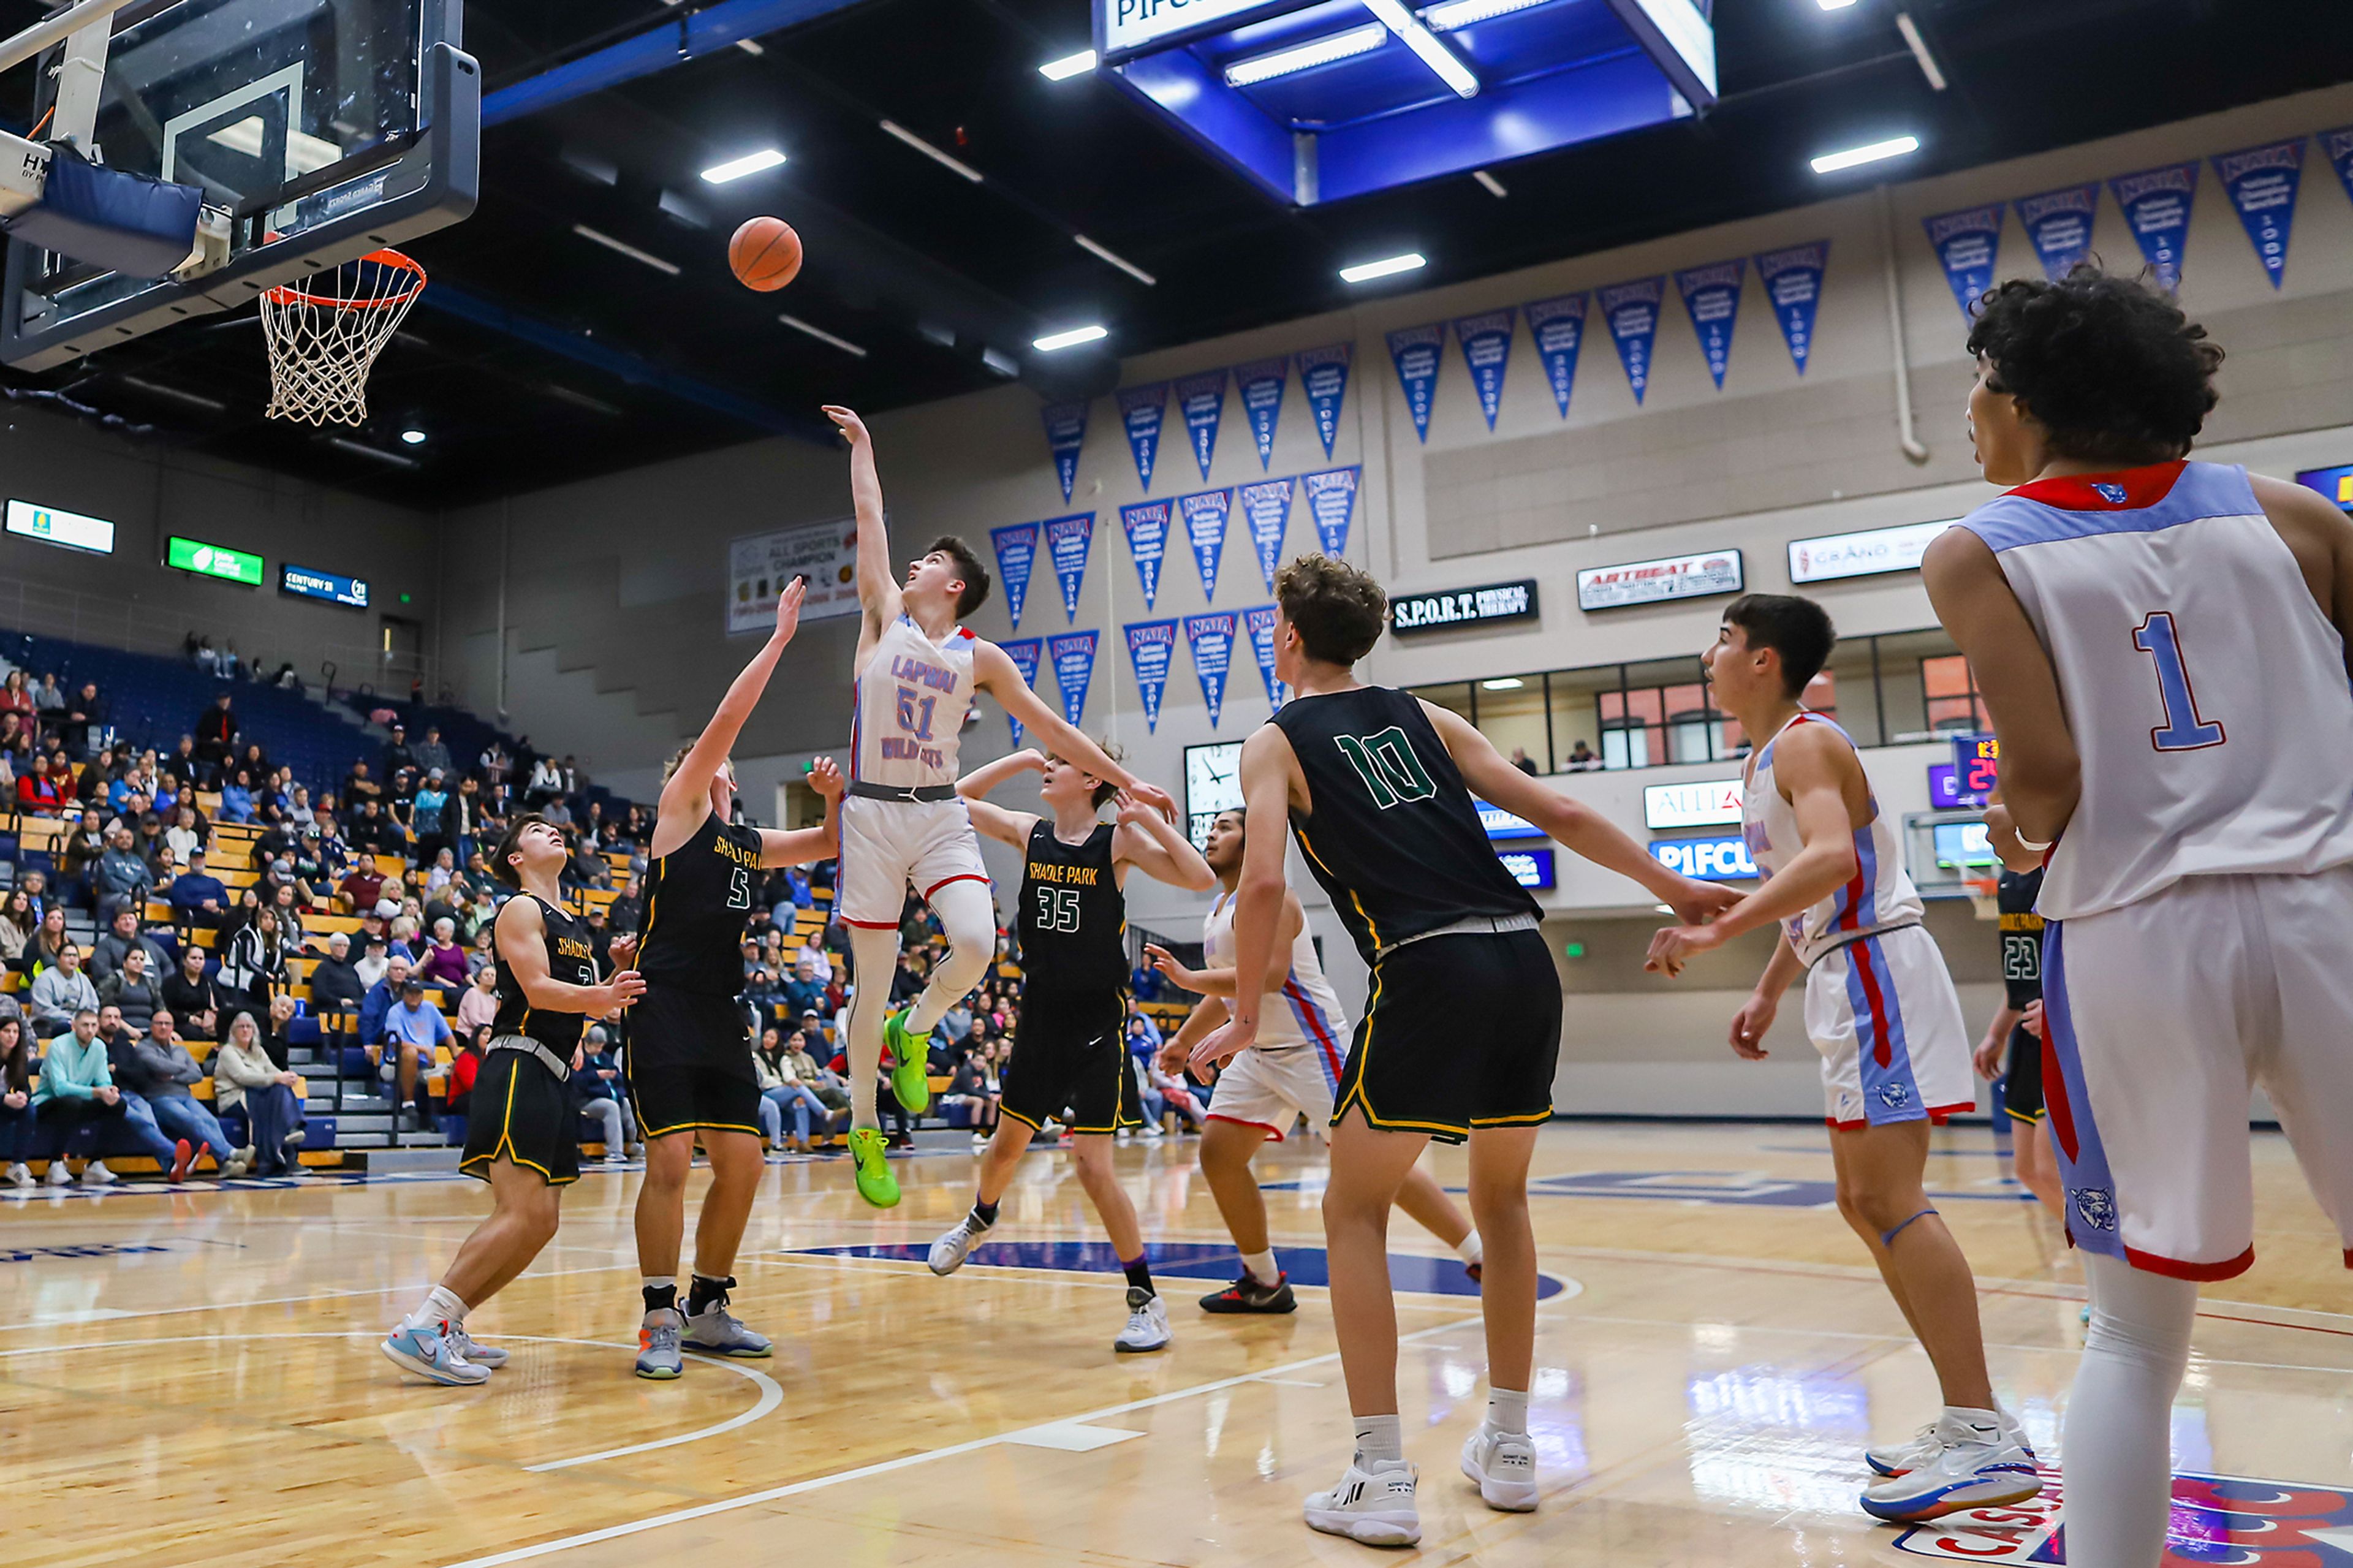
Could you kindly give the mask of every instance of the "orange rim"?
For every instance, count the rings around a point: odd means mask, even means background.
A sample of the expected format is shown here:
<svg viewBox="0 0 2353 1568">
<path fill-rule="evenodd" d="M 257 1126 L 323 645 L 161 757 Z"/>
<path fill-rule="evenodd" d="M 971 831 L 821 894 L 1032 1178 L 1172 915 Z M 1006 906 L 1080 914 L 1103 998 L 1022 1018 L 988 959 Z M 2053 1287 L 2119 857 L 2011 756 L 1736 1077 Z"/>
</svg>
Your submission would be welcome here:
<svg viewBox="0 0 2353 1568">
<path fill-rule="evenodd" d="M 384 248 L 365 254 L 357 260 L 409 273 L 412 279 L 399 292 L 372 299 L 348 299 L 313 294 L 294 287 L 281 285 L 267 290 L 265 297 L 274 305 L 305 304 L 325 309 L 366 310 L 395 308 L 411 301 L 427 283 L 427 274 L 420 265 L 399 251 Z"/>
</svg>

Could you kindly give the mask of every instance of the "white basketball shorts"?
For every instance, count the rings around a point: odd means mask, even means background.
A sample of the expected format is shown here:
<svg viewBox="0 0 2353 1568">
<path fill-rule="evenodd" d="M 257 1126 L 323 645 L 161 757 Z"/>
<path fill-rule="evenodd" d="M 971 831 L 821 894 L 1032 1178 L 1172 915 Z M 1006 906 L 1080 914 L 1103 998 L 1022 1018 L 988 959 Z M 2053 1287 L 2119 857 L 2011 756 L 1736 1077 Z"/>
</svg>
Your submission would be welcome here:
<svg viewBox="0 0 2353 1568">
<path fill-rule="evenodd" d="M 1298 1116 L 1306 1115 L 1313 1126 L 1321 1127 L 1331 1122 L 1341 1060 L 1319 1042 L 1271 1048 L 1253 1047 L 1230 1059 L 1219 1074 L 1209 1100 L 1208 1117 L 1262 1129 L 1277 1142 L 1282 1142 Z"/>
<path fill-rule="evenodd" d="M 1966 1023 L 1941 952 L 1925 929 L 1913 925 L 1852 941 L 1823 954 L 1809 971 L 1804 1005 L 1805 1031 L 1821 1057 L 1827 1120 L 1835 1129 L 1849 1130 L 1925 1119 L 1940 1122 L 1947 1116 L 1975 1109 L 1976 1089 Z"/>
<path fill-rule="evenodd" d="M 841 802 L 837 914 L 850 927 L 897 930 L 909 886 L 927 900 L 940 888 L 956 880 L 989 881 L 965 805 L 962 799 L 936 802 L 886 801 L 850 796 Z"/>
<path fill-rule="evenodd" d="M 2353 926 L 2353 866 L 2310 875 L 2195 876 L 2126 906 L 2047 926 L 2045 942 L 2045 1103 L 2066 1190 L 2067 1231 L 2075 1245 L 2153 1272 L 2197 1280 L 2230 1279 L 2253 1260 L 2251 1085 L 2262 1084 L 2279 1115 L 2312 1191 L 2339 1233 L 2347 1266 L 2353 1268 L 2353 972 L 2346 940 Z"/>
</svg>

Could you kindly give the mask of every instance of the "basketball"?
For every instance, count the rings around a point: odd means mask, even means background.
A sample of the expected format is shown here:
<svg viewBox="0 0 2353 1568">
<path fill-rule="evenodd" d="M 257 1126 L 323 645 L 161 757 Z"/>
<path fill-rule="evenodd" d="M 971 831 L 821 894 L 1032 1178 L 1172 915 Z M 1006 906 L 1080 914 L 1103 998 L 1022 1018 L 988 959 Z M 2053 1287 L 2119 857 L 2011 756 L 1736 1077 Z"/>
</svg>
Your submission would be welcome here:
<svg viewBox="0 0 2353 1568">
<path fill-rule="evenodd" d="M 794 228 L 777 217 L 763 216 L 747 220 L 733 233 L 729 245 L 729 264 L 736 279 L 746 287 L 758 291 L 774 291 L 787 286 L 797 274 L 803 260 L 802 244 Z"/>
</svg>

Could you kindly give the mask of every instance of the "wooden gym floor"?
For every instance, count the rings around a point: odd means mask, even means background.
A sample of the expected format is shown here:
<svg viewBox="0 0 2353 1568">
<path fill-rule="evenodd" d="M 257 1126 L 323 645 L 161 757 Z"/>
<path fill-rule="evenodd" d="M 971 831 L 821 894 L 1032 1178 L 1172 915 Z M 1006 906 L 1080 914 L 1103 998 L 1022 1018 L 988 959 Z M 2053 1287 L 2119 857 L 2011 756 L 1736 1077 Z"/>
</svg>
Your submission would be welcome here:
<svg viewBox="0 0 2353 1568">
<path fill-rule="evenodd" d="M 1293 1318 L 1211 1320 L 1192 1305 L 1209 1281 L 1163 1276 L 1176 1340 L 1159 1356 L 1115 1357 L 1122 1284 L 1099 1249 L 1040 1244 L 942 1281 L 905 1257 L 828 1254 L 821 1247 L 921 1248 L 969 1203 L 972 1159 L 955 1150 L 902 1161 L 905 1204 L 885 1215 L 860 1205 L 839 1160 L 773 1164 L 739 1266 L 739 1311 L 779 1342 L 770 1362 L 691 1363 L 676 1384 L 635 1380 L 634 1172 L 592 1172 L 565 1194 L 564 1232 L 538 1265 L 472 1321 L 515 1356 L 484 1388 L 450 1390 L 409 1381 L 374 1350 L 486 1206 L 477 1184 L 441 1176 L 7 1197 L 0 1213 L 0 1473 L 7 1477 L 5 1560 L 15 1566 L 290 1562 L 451 1568 L 535 1561 L 567 1568 L 681 1562 L 1227 1565 L 1360 1563 L 1369 1550 L 1305 1531 L 1298 1500 L 1337 1476 L 1349 1439 L 1324 1291 L 1309 1288 Z M 1485 1396 L 1475 1297 L 1429 1292 L 1401 1297 L 1403 1400 L 1430 1561 L 1493 1565 L 1891 1563 L 1924 1555 L 2048 1563 L 2048 1506 L 1903 1536 L 1855 1510 L 1862 1444 L 1903 1436 L 1934 1413 L 1933 1379 L 1829 1197 L 1825 1134 L 1807 1126 L 1560 1124 L 1545 1132 L 1533 1208 L 1551 1295 L 1543 1302 L 1534 1409 L 1546 1500 L 1533 1516 L 1490 1513 L 1456 1473 L 1454 1455 Z M 2353 1412 L 2353 1300 L 2336 1241 L 2276 1136 L 2257 1141 L 2258 1265 L 2206 1294 L 2194 1365 L 2173 1419 L 2178 1469 L 2298 1484 L 2306 1566 L 2352 1562 Z M 2051 1223 L 2005 1184 L 1984 1128 L 1940 1132 L 1930 1184 L 1976 1265 L 1997 1383 L 2049 1458 L 2078 1349 L 2079 1280 Z M 1187 1142 L 1121 1151 L 1153 1245 L 1222 1279 L 1234 1267 Z M 1007 1241 L 1079 1244 L 1096 1236 L 1068 1154 L 1036 1153 L 1004 1205 Z M 1294 1143 L 1261 1157 L 1279 1244 L 1315 1249 L 1322 1147 Z M 1429 1257 L 1418 1282 L 1459 1290 L 1460 1267 L 1400 1215 L 1392 1250 Z M 2192 1509 L 2183 1529 L 2229 1531 L 2231 1521 Z M 1461 1152 L 1436 1150 L 1436 1170 L 1459 1183 Z"/>
</svg>

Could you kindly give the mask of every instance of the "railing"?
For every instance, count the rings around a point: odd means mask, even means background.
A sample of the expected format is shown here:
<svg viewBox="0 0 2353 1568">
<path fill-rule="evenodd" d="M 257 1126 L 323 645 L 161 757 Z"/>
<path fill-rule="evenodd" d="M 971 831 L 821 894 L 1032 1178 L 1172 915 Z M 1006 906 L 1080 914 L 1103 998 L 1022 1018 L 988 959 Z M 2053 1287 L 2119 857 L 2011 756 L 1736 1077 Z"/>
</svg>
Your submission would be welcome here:
<svg viewBox="0 0 2353 1568">
<path fill-rule="evenodd" d="M 0 579 L 0 628 L 125 651 L 175 658 L 183 656 L 188 633 L 209 636 L 220 649 L 235 640 L 239 659 L 269 674 L 290 662 L 311 686 L 370 684 L 375 690 L 406 700 L 413 682 L 421 679 L 428 695 L 439 687 L 431 656 L 394 654 L 365 643 L 330 642 L 269 633 L 247 622 L 223 622 L 153 605 L 24 582 Z"/>
</svg>

